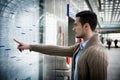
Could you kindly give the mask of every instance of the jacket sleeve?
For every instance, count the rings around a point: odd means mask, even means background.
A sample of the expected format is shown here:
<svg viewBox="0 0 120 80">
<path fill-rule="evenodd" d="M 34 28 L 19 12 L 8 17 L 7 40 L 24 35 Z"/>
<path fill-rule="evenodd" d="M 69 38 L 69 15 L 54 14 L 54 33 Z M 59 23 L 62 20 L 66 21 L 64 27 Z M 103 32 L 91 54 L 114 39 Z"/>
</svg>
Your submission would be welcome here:
<svg viewBox="0 0 120 80">
<path fill-rule="evenodd" d="M 41 45 L 30 45 L 30 50 L 33 51 L 39 52 L 44 54 L 51 55 L 61 56 L 65 56 L 72 57 L 74 53 L 75 49 L 76 48 L 78 44 L 76 44 L 72 46 L 63 46 L 49 45 L 43 45 L 39 44 Z"/>
<path fill-rule="evenodd" d="M 100 47 L 97 46 L 93 48 L 92 46 L 89 51 L 90 51 L 87 59 L 87 65 L 88 63 L 90 77 L 91 79 L 89 80 L 107 80 L 107 68 L 108 64 L 107 51 L 104 47 Z"/>
</svg>

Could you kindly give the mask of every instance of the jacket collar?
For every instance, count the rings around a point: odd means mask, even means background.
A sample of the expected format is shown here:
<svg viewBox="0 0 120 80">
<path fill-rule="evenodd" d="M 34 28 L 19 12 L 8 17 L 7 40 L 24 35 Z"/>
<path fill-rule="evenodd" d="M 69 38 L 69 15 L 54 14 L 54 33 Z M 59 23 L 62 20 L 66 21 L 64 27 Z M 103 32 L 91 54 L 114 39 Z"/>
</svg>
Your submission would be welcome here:
<svg viewBox="0 0 120 80">
<path fill-rule="evenodd" d="M 100 41 L 100 40 L 98 36 L 98 33 L 96 33 L 91 37 L 90 41 L 89 39 L 86 45 L 83 50 L 83 51 L 87 49 L 86 48 L 90 47 L 91 45 L 95 45 L 101 42 Z M 80 48 L 80 44 L 76 44 L 78 45 L 74 54 L 72 55 L 75 56 L 76 55 Z"/>
<path fill-rule="evenodd" d="M 92 46 L 90 45 L 95 45 L 101 42 L 99 38 L 98 33 L 95 33 L 88 42 L 85 47 L 86 48 Z"/>
</svg>

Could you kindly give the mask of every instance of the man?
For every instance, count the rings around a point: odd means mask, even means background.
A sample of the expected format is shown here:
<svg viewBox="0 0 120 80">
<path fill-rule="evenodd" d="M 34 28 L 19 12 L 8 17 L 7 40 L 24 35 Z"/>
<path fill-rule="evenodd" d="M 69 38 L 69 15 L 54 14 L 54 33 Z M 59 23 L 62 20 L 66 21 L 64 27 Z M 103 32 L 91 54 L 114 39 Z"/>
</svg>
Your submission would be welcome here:
<svg viewBox="0 0 120 80">
<path fill-rule="evenodd" d="M 41 52 L 42 53 L 51 55 L 64 56 L 72 57 L 72 80 L 107 80 L 107 69 L 108 63 L 107 56 L 107 52 L 105 48 L 102 44 L 97 33 L 95 33 L 95 29 L 97 24 L 97 17 L 95 13 L 91 11 L 83 11 L 76 14 L 76 19 L 74 25 L 73 30 L 75 33 L 76 37 L 81 38 L 83 38 L 84 42 L 80 44 L 76 44 L 72 46 L 65 47 L 50 45 L 33 45 L 25 44 L 14 39 L 19 45 L 18 48 L 21 52 L 22 51 L 25 49 L 29 49 L 31 51 Z"/>
<path fill-rule="evenodd" d="M 118 44 L 117 46 L 118 40 L 116 39 L 114 40 L 115 48 L 118 48 Z"/>
</svg>

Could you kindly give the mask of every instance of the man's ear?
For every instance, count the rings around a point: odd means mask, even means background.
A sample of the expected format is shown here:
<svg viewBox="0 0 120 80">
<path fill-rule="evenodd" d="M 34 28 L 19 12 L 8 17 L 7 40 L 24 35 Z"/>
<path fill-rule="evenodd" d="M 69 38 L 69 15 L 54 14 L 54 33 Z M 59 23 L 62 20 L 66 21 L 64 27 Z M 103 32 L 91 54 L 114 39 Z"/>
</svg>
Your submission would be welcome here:
<svg viewBox="0 0 120 80">
<path fill-rule="evenodd" d="M 91 29 L 90 28 L 90 27 L 89 23 L 85 23 L 84 26 L 85 30 Z"/>
</svg>

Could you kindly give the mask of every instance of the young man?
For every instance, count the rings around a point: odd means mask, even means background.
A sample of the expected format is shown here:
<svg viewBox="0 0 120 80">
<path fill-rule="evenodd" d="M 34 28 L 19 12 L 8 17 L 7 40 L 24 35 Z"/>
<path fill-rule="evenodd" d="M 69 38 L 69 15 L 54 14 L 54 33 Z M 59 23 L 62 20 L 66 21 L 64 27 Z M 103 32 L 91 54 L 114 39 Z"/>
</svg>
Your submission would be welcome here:
<svg viewBox="0 0 120 80">
<path fill-rule="evenodd" d="M 14 39 L 19 45 L 18 48 L 21 52 L 22 51 L 25 49 L 29 49 L 30 51 L 34 51 L 39 52 L 45 54 L 61 56 L 65 56 L 72 57 L 72 80 L 107 80 L 107 69 L 108 63 L 107 56 L 107 52 L 105 48 L 102 44 L 97 33 L 95 33 L 95 29 L 97 24 L 97 17 L 95 13 L 91 11 L 83 11 L 76 14 L 76 19 L 74 25 L 73 30 L 75 33 L 76 37 L 81 38 L 83 38 L 84 42 L 80 44 L 76 44 L 72 46 L 65 47 L 50 45 L 33 45 L 25 44 Z"/>
</svg>

